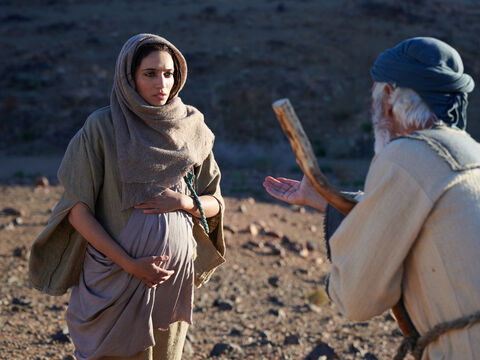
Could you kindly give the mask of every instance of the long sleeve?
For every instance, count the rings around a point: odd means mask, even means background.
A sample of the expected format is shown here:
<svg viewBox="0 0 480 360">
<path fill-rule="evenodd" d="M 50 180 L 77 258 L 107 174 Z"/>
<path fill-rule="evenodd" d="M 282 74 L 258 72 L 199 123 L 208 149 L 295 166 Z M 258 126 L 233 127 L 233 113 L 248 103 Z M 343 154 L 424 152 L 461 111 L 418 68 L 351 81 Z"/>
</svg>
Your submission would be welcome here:
<svg viewBox="0 0 480 360">
<path fill-rule="evenodd" d="M 364 197 L 344 220 L 330 240 L 332 267 L 328 288 L 329 295 L 345 315 L 351 319 L 363 321 L 381 313 L 397 303 L 401 295 L 403 263 L 410 249 L 421 229 L 422 225 L 432 206 L 432 202 L 422 189 L 406 171 L 396 164 L 378 159 L 372 166 L 368 175 Z"/>
</svg>

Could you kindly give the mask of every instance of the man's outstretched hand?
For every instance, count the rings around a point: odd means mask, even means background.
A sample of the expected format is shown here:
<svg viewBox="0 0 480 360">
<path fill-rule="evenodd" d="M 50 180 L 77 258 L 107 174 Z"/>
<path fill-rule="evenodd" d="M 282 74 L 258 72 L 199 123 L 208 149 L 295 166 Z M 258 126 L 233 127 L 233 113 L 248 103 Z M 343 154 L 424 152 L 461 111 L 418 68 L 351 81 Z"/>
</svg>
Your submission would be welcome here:
<svg viewBox="0 0 480 360">
<path fill-rule="evenodd" d="M 267 192 L 272 196 L 287 203 L 303 206 L 310 206 L 322 212 L 326 212 L 327 204 L 326 200 L 313 188 L 308 179 L 304 175 L 302 181 L 284 178 L 283 177 L 275 178 L 267 176 L 264 181 L 263 185 Z"/>
</svg>

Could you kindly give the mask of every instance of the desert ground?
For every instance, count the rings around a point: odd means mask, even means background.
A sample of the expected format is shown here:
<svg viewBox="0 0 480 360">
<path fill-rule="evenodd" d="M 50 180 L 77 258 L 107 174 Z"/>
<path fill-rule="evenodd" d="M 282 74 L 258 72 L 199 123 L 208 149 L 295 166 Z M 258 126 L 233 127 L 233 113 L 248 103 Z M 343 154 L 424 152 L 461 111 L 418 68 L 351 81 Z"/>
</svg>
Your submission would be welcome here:
<svg viewBox="0 0 480 360">
<path fill-rule="evenodd" d="M 136 33 L 149 32 L 165 36 L 183 52 L 189 67 L 189 78 L 181 96 L 185 103 L 198 107 L 216 136 L 214 152 L 222 170 L 222 187 L 226 200 L 226 226 L 227 260 L 206 285 L 196 291 L 194 317 L 185 348 L 184 359 L 391 359 L 402 337 L 389 311 L 367 322 L 348 321 L 322 292 L 329 269 L 323 238 L 323 215 L 313 210 L 281 204 L 266 195 L 260 183 L 266 175 L 283 175 L 298 179 L 302 176 L 271 109 L 271 102 L 287 96 L 291 100 L 312 143 L 321 167 L 333 184 L 344 190 L 361 189 L 372 153 L 372 129 L 370 121 L 370 67 L 378 53 L 411 36 L 436 36 L 456 47 L 464 60 L 465 70 L 480 84 L 480 4 L 478 0 L 433 0 L 429 1 L 359 0 L 320 1 L 310 0 L 208 0 L 204 1 L 184 0 L 111 0 L 103 2 L 91 0 L 0 0 L 0 72 L 0 300 L 0 359 L 17 360 L 73 359 L 73 347 L 64 319 L 69 294 L 54 298 L 34 290 L 29 283 L 27 269 L 29 250 L 63 191 L 54 175 L 65 148 L 91 112 L 108 104 L 116 56 L 125 40 Z M 478 90 L 469 96 L 468 129 L 474 138 L 480 139 L 480 98 Z"/>
</svg>

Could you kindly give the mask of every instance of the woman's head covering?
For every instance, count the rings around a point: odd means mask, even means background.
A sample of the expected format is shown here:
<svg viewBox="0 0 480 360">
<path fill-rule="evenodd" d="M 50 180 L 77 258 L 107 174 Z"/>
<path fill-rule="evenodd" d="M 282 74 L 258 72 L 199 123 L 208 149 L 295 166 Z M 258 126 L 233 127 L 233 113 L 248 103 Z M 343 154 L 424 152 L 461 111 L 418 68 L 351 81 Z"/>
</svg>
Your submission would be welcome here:
<svg viewBox="0 0 480 360">
<path fill-rule="evenodd" d="M 180 51 L 171 43 L 167 40 L 159 36 L 152 34 L 139 34 L 129 38 L 123 46 L 117 59 L 114 82 L 118 89 L 122 89 L 125 93 L 122 97 L 140 97 L 139 102 L 141 98 L 139 94 L 135 90 L 134 74 L 131 71 L 134 58 L 137 51 L 141 46 L 148 44 L 154 44 L 165 45 L 171 49 L 177 61 L 175 63 L 179 67 L 174 70 L 179 73 L 180 84 L 175 84 L 173 93 L 169 94 L 171 99 L 180 92 L 186 82 L 187 76 L 187 65 L 185 59 Z M 121 82 L 123 86 L 118 86 Z"/>
<path fill-rule="evenodd" d="M 122 204 L 123 210 L 152 198 L 168 188 L 178 183 L 193 166 L 201 164 L 211 152 L 215 136 L 206 125 L 202 114 L 195 108 L 183 103 L 178 94 L 185 84 L 187 76 L 187 64 L 181 52 L 172 44 L 162 37 L 151 34 L 139 34 L 129 39 L 124 45 L 117 59 L 114 81 L 111 97 L 111 111 L 115 134 L 119 168 L 122 185 Z M 147 103 L 135 89 L 134 74 L 132 74 L 132 62 L 138 49 L 142 44 L 163 44 L 169 47 L 176 58 L 178 66 L 175 71 L 180 72 L 180 83 L 175 92 L 170 95 L 170 100 L 164 106 L 153 106 Z"/>
<path fill-rule="evenodd" d="M 474 89 L 474 81 L 469 75 L 464 73 L 464 68 L 460 55 L 453 47 L 437 39 L 429 37 L 418 37 L 404 40 L 393 48 L 387 50 L 380 54 L 371 69 L 371 76 L 375 82 L 385 82 L 402 87 L 410 88 L 416 91 L 440 120 L 450 126 L 465 130 L 467 116 L 466 111 L 468 103 L 466 95 Z"/>
</svg>

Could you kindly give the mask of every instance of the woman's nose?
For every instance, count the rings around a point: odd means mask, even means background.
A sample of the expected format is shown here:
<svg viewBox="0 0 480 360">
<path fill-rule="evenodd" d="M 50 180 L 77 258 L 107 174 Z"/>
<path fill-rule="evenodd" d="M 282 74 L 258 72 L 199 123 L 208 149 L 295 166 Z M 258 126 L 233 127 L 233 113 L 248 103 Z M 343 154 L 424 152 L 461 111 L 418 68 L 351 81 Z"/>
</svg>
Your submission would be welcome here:
<svg viewBox="0 0 480 360">
<path fill-rule="evenodd" d="M 165 86 L 165 79 L 161 76 L 160 75 L 157 79 L 156 83 L 155 81 L 155 86 L 158 88 L 164 88 Z"/>
</svg>

